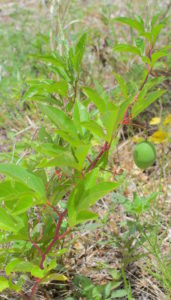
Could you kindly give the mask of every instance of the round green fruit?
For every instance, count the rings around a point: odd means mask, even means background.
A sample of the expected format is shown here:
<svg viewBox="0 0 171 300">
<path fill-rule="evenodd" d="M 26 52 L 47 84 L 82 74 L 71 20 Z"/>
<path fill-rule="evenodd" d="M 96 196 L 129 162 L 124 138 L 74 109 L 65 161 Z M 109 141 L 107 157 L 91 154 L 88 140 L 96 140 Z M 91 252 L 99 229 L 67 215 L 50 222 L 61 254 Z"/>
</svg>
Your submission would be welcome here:
<svg viewBox="0 0 171 300">
<path fill-rule="evenodd" d="M 156 150 L 153 144 L 147 141 L 142 141 L 135 146 L 133 154 L 135 164 L 140 168 L 143 169 L 145 169 L 151 166 L 152 166 L 156 159 Z"/>
</svg>

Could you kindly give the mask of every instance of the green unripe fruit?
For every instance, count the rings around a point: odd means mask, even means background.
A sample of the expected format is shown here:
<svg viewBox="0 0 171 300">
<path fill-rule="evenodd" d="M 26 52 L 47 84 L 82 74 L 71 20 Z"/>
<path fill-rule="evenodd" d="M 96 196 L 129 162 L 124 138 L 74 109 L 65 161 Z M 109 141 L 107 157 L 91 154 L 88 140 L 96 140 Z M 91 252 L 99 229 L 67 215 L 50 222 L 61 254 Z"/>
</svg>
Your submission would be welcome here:
<svg viewBox="0 0 171 300">
<path fill-rule="evenodd" d="M 152 166 L 156 159 L 156 150 L 153 144 L 147 141 L 144 141 L 139 143 L 135 146 L 133 154 L 134 158 L 134 161 L 137 166 L 142 169 L 145 169 L 151 166 Z"/>
</svg>

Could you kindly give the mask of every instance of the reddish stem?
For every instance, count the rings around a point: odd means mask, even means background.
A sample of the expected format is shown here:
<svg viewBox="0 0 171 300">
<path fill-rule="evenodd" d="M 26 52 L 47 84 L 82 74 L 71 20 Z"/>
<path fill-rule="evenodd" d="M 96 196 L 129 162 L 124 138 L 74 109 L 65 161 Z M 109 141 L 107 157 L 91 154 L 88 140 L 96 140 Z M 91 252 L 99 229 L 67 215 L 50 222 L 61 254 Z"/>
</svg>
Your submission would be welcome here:
<svg viewBox="0 0 171 300">
<path fill-rule="evenodd" d="M 63 213 L 60 214 L 56 228 L 56 230 L 55 235 L 53 239 L 42 256 L 41 262 L 40 264 L 40 268 L 43 269 L 43 264 L 45 260 L 46 256 L 50 251 L 54 244 L 55 244 L 59 237 L 59 233 L 60 229 L 63 219 L 67 213 L 67 209 L 65 209 Z"/>
<path fill-rule="evenodd" d="M 60 213 L 56 207 L 55 207 L 48 201 L 46 204 L 53 209 L 53 212 L 54 210 L 59 217 L 60 215 Z"/>
<path fill-rule="evenodd" d="M 31 238 L 29 229 L 28 231 L 29 239 L 33 246 L 36 248 L 42 258 L 43 253 L 40 248 L 36 243 L 37 242 L 34 242 Z"/>
<path fill-rule="evenodd" d="M 38 279 L 37 277 L 36 280 L 33 286 L 32 291 L 30 296 L 30 300 L 34 299 L 35 291 L 36 293 L 37 286 L 40 281 L 39 277 Z"/>
<path fill-rule="evenodd" d="M 71 228 L 70 227 L 60 236 L 59 236 L 58 240 L 61 240 L 62 239 L 70 232 Z"/>
<path fill-rule="evenodd" d="M 131 107 L 132 109 L 132 107 L 138 99 L 138 97 L 140 93 L 145 85 L 148 79 L 151 72 L 151 69 L 149 65 L 147 63 L 147 68 L 148 72 L 145 78 L 138 91 L 138 92 L 134 98 L 133 102 L 129 105 L 124 115 L 123 120 L 122 122 L 121 120 L 121 124 L 125 124 L 126 125 L 130 123 L 131 119 L 131 118 L 132 117 L 128 116 L 128 112 Z M 149 49 L 148 56 L 151 62 L 151 52 L 152 50 L 151 45 L 149 45 Z"/>
<path fill-rule="evenodd" d="M 67 234 L 70 230 L 70 228 L 67 229 L 61 236 L 59 235 L 60 231 L 60 228 L 63 220 L 67 213 L 67 209 L 65 209 L 59 216 L 54 237 L 52 241 L 50 243 L 45 252 L 43 253 L 37 244 L 30 239 L 33 245 L 37 250 L 41 256 L 40 269 L 42 269 L 44 268 L 43 265 L 46 258 L 46 257 L 52 248 L 56 241 L 63 239 Z M 36 278 L 36 280 L 32 288 L 31 294 L 30 296 L 30 300 L 32 300 L 33 299 L 38 285 L 40 281 L 40 278 Z"/>
<path fill-rule="evenodd" d="M 102 149 L 97 156 L 93 162 L 92 161 L 89 167 L 88 166 L 88 171 L 90 171 L 94 168 L 101 157 L 105 151 L 109 150 L 110 146 L 107 141 L 106 143 L 105 141 L 105 143 Z"/>
</svg>

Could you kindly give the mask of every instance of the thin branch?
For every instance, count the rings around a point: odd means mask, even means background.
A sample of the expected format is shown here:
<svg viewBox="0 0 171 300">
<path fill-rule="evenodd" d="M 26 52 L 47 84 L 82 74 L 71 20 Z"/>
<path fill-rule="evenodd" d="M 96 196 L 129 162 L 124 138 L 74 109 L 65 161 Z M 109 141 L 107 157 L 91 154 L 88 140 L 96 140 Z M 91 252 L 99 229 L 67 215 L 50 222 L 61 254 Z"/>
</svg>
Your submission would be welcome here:
<svg viewBox="0 0 171 300">
<path fill-rule="evenodd" d="M 110 146 L 107 141 L 106 143 L 105 141 L 105 143 L 102 149 L 94 160 L 94 162 L 93 160 L 87 170 L 90 171 L 94 168 L 101 157 L 104 153 L 105 152 L 109 150 Z"/>
<path fill-rule="evenodd" d="M 132 107 L 138 99 L 138 97 L 140 93 L 144 87 L 147 81 L 148 81 L 149 75 L 150 75 L 152 70 L 148 64 L 147 63 L 147 68 L 148 72 L 138 91 L 134 98 L 134 100 L 132 102 L 128 107 L 124 115 L 123 120 L 121 123 L 122 124 L 129 124 L 131 119 L 132 118 L 128 116 L 128 112 L 131 107 L 132 109 Z M 149 47 L 148 56 L 151 62 L 151 53 L 152 49 L 150 44 Z"/>
<path fill-rule="evenodd" d="M 43 253 L 40 248 L 36 243 L 37 242 L 35 242 L 31 239 L 30 232 L 28 229 L 28 233 L 29 239 L 32 244 L 38 252 L 42 258 L 43 254 Z"/>
<path fill-rule="evenodd" d="M 67 213 L 67 209 L 65 209 L 63 213 L 60 214 L 56 228 L 56 230 L 55 235 L 53 239 L 42 256 L 42 258 L 40 264 L 40 268 L 43 269 L 43 264 L 45 260 L 46 256 L 50 251 L 54 244 L 55 244 L 59 237 L 59 233 L 60 229 L 63 219 Z"/>
<path fill-rule="evenodd" d="M 48 201 L 46 204 L 48 204 L 46 205 L 52 208 L 54 212 L 56 212 L 57 215 L 60 216 L 60 213 L 56 207 L 54 206 Z"/>
</svg>

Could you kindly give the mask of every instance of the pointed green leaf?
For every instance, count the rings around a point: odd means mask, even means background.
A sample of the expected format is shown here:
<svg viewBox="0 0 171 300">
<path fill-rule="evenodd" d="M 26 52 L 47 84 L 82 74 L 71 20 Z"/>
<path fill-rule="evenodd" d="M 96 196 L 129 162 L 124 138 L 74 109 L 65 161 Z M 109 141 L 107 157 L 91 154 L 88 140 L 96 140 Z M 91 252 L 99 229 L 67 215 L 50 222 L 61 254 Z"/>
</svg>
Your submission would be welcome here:
<svg viewBox="0 0 171 300">
<path fill-rule="evenodd" d="M 56 130 L 57 134 L 71 145 L 71 146 L 76 147 L 84 144 L 83 143 L 80 139 L 79 139 L 77 135 L 74 135 L 73 137 L 72 133 L 64 131 L 65 130 Z"/>
<path fill-rule="evenodd" d="M 110 143 L 112 136 L 113 135 L 114 125 L 117 120 L 118 113 L 119 109 L 117 106 L 116 109 L 111 111 L 106 111 L 101 118 L 104 125 L 106 132 L 107 130 L 107 134 L 106 138 L 105 138 L 108 143 Z"/>
<path fill-rule="evenodd" d="M 93 220 L 98 218 L 98 215 L 97 214 L 87 210 L 83 210 L 79 212 L 76 217 L 76 224 L 74 225 L 79 224 L 83 222 L 90 221 L 88 220 Z"/>
<path fill-rule="evenodd" d="M 132 109 L 132 117 L 134 118 L 143 111 L 156 100 L 160 97 L 165 93 L 167 92 L 164 90 L 157 90 L 159 91 L 152 92 L 147 94 L 146 98 L 144 99 L 142 98 L 138 99 L 138 100 L 134 105 Z"/>
<path fill-rule="evenodd" d="M 35 58 L 42 60 L 40 61 L 42 61 L 50 64 L 56 67 L 63 67 L 64 69 L 65 65 L 65 64 L 62 58 L 63 57 L 61 57 L 55 53 L 55 54 L 44 55 L 40 55 Z"/>
<path fill-rule="evenodd" d="M 165 25 L 164 23 L 161 23 L 157 25 L 152 28 L 152 33 L 153 45 L 154 43 L 155 42 L 157 37 L 162 29 Z"/>
<path fill-rule="evenodd" d="M 117 133 L 117 129 L 124 116 L 124 114 L 126 111 L 131 101 L 131 99 L 127 99 L 129 100 L 124 101 L 121 105 L 117 107 L 116 105 L 113 109 L 114 110 L 106 111 L 104 114 L 101 118 L 105 128 L 107 132 L 106 142 L 107 141 L 110 143 L 112 136 L 116 134 Z"/>
<path fill-rule="evenodd" d="M 164 47 L 164 48 L 158 51 L 157 51 L 151 55 L 152 62 L 153 64 L 159 59 L 163 57 L 168 55 L 169 52 L 168 51 L 169 47 Z"/>
<path fill-rule="evenodd" d="M 89 121 L 87 122 L 82 122 L 81 125 L 86 128 L 91 132 L 101 138 L 105 138 L 105 135 L 103 129 L 99 124 L 94 121 Z"/>
<path fill-rule="evenodd" d="M 42 204 L 45 202 L 42 199 L 38 200 L 36 200 L 33 196 L 25 195 L 26 196 L 21 196 L 21 197 L 17 199 L 16 204 L 15 204 L 13 209 L 11 213 L 11 215 L 16 216 L 22 214 L 30 209 L 30 208 L 40 204 Z"/>
<path fill-rule="evenodd" d="M 85 88 L 84 86 L 83 91 L 86 95 L 86 96 L 90 98 L 91 102 L 92 101 L 102 114 L 103 114 L 106 108 L 106 105 L 104 100 L 100 97 L 96 91 L 90 88 L 86 87 Z"/>
<path fill-rule="evenodd" d="M 68 279 L 65 275 L 56 273 L 51 273 L 53 274 L 49 274 L 44 277 L 41 281 L 40 284 L 42 284 L 51 283 L 49 282 L 56 280 L 54 281 L 59 281 L 64 282 L 68 280 Z"/>
<path fill-rule="evenodd" d="M 81 126 L 81 122 L 88 121 L 89 121 L 90 117 L 89 118 L 89 114 L 86 108 L 81 102 L 77 100 L 75 103 L 74 108 L 73 115 L 73 119 L 74 123 L 81 135 L 85 134 L 85 132 L 86 130 Z"/>
<path fill-rule="evenodd" d="M 144 25 L 142 21 L 140 22 L 137 20 L 129 18 L 123 17 L 117 17 L 112 20 L 115 22 L 125 24 L 135 29 L 139 32 L 143 31 L 144 29 Z"/>
<path fill-rule="evenodd" d="M 62 80 L 61 81 L 53 83 L 50 85 L 43 87 L 41 88 L 45 88 L 46 91 L 50 93 L 56 93 L 62 96 L 67 96 L 68 92 L 68 86 L 66 82 L 67 81 Z"/>
<path fill-rule="evenodd" d="M 43 196 L 45 196 L 46 195 L 45 188 L 41 179 L 25 169 L 17 165 L 11 164 L 0 164 L 0 173 L 7 175 L 11 177 L 24 183 L 25 185 L 33 190 L 39 194 Z"/>
<path fill-rule="evenodd" d="M 117 188 L 121 185 L 121 182 L 103 182 L 101 183 L 100 183 L 88 190 L 86 190 L 82 197 L 77 205 L 77 209 L 80 210 L 80 211 L 92 206 L 93 205 L 101 198 L 108 194 L 110 192 Z"/>
<path fill-rule="evenodd" d="M 111 299 L 116 299 L 116 298 L 120 299 L 127 296 L 128 293 L 127 292 L 125 289 L 119 289 L 121 290 L 117 290 L 113 292 L 112 291 Z"/>
<path fill-rule="evenodd" d="M 85 49 L 86 40 L 87 36 L 86 33 L 84 33 L 79 40 L 76 46 L 75 50 L 75 54 L 73 58 L 73 62 L 76 70 L 79 72 L 80 72 L 81 64 Z"/>
<path fill-rule="evenodd" d="M 13 272 L 20 272 L 24 273 L 31 272 L 31 271 L 34 266 L 33 264 L 27 261 L 22 260 L 24 259 L 17 258 L 15 259 L 9 263 L 7 265 L 5 268 L 6 274 L 9 275 Z"/>
<path fill-rule="evenodd" d="M 152 17 L 151 24 L 152 29 L 156 23 L 161 15 L 161 12 L 160 12 L 156 14 Z"/>
<path fill-rule="evenodd" d="M 33 266 L 32 266 L 30 271 L 32 276 L 36 277 L 37 278 L 43 278 L 45 276 L 46 272 L 46 270 L 44 270 L 40 269 L 37 265 Z"/>
<path fill-rule="evenodd" d="M 76 130 L 73 122 L 63 111 L 56 108 L 48 105 L 44 105 L 40 104 L 39 106 L 42 112 L 46 115 L 47 115 L 50 120 L 60 129 L 64 130 L 74 136 L 77 136 L 77 132 Z"/>
<path fill-rule="evenodd" d="M 36 96 L 39 95 L 39 96 L 42 95 L 49 93 L 49 94 L 54 93 L 58 94 L 62 96 L 67 96 L 68 90 L 68 86 L 66 82 L 67 81 L 61 80 L 58 82 L 48 81 L 36 82 L 30 86 L 30 87 L 26 93 L 25 94 L 23 98 L 23 100 L 28 99 L 26 98 L 31 98 L 36 95 Z"/>
<path fill-rule="evenodd" d="M 79 165 L 76 161 L 71 153 L 66 151 L 63 151 L 63 153 L 58 153 L 60 154 L 55 155 L 55 157 L 50 159 L 46 158 L 43 159 L 38 165 L 39 168 L 52 167 L 61 167 L 59 168 L 68 167 L 78 169 L 79 169 Z"/>
<path fill-rule="evenodd" d="M 68 201 L 68 208 L 69 224 L 71 227 L 77 224 L 78 218 L 79 213 L 83 211 L 88 211 L 86 210 L 98 201 L 98 200 L 107 194 L 121 185 L 122 181 L 114 182 L 103 182 L 93 185 L 95 182 L 97 174 L 98 168 L 97 170 L 93 170 L 90 175 L 88 174 L 85 179 L 80 182 L 73 190 L 70 195 Z M 83 219 L 82 212 L 81 214 L 81 215 Z"/>
<path fill-rule="evenodd" d="M 116 79 L 120 86 L 121 91 L 125 99 L 127 98 L 128 90 L 127 84 L 126 83 L 122 76 L 121 76 L 118 74 L 114 72 L 114 75 Z"/>
<path fill-rule="evenodd" d="M 115 51 L 124 52 L 128 52 L 139 55 L 140 57 L 141 55 L 141 54 L 140 50 L 136 47 L 131 45 L 125 44 L 120 44 L 116 45 L 113 49 Z"/>
<path fill-rule="evenodd" d="M 144 39 L 140 38 L 137 38 L 136 41 L 136 45 L 139 50 L 140 48 L 141 55 L 143 55 L 145 50 L 145 46 Z"/>
<path fill-rule="evenodd" d="M 0 292 L 1 292 L 9 287 L 9 281 L 5 278 L 1 276 L 0 277 Z"/>
<path fill-rule="evenodd" d="M 21 229 L 21 227 L 18 223 L 16 219 L 15 219 L 7 213 L 5 209 L 0 207 L 0 229 L 11 232 L 16 232 Z"/>
<path fill-rule="evenodd" d="M 89 150 L 90 146 L 91 145 L 82 145 L 78 147 L 77 147 L 74 152 L 77 159 L 78 159 L 79 165 L 79 166 L 80 171 L 83 167 L 84 162 Z"/>
</svg>

